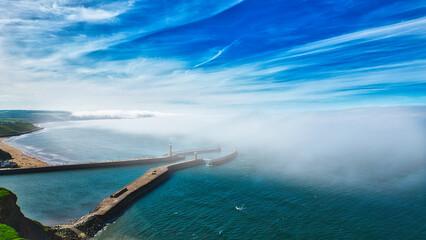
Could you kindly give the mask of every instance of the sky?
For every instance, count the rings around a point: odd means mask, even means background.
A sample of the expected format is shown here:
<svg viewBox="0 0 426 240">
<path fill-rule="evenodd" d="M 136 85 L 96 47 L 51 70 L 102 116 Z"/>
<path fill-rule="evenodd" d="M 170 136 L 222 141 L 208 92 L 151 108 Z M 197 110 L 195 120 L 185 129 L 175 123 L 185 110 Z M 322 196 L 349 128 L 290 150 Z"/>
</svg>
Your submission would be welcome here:
<svg viewBox="0 0 426 240">
<path fill-rule="evenodd" d="M 365 107 L 402 106 L 426 106 L 426 0 L 329 1 L 307 0 L 274 1 L 270 0 L 132 0 L 128 1 L 118 0 L 105 1 L 85 0 L 1 0 L 0 6 L 0 109 L 35 109 L 85 111 L 114 109 L 169 112 L 204 111 L 264 111 L 325 110 Z"/>
</svg>

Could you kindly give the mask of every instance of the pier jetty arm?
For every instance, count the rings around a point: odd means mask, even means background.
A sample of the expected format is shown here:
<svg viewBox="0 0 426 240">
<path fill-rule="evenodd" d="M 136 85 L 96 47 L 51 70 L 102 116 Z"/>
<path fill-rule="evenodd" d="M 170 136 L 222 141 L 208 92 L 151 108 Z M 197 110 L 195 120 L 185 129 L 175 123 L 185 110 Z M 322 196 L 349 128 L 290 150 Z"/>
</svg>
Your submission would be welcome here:
<svg viewBox="0 0 426 240">
<path fill-rule="evenodd" d="M 71 164 L 55 165 L 39 167 L 21 168 L 16 168 L 0 169 L 0 175 L 28 174 L 31 173 L 52 172 L 59 171 L 78 170 L 87 169 L 104 168 L 108 168 L 128 166 L 142 165 L 173 162 L 184 159 L 184 156 L 173 155 L 171 156 L 164 156 L 145 158 L 134 159 L 97 162 Z"/>
<path fill-rule="evenodd" d="M 179 156 L 183 156 L 194 155 L 195 153 L 199 154 L 206 153 L 221 152 L 221 147 L 219 146 L 215 147 L 209 148 L 198 149 L 195 149 L 179 151 L 174 152 L 172 153 Z"/>
<path fill-rule="evenodd" d="M 80 218 L 70 225 L 63 225 L 56 227 L 56 234 L 64 239 L 89 239 L 95 236 L 96 233 L 104 228 L 108 222 L 112 220 L 137 199 L 151 191 L 164 182 L 176 171 L 197 166 L 205 165 L 207 161 L 196 157 L 199 152 L 203 153 L 220 151 L 222 150 L 219 148 L 209 149 L 180 151 L 185 154 L 180 156 L 176 152 L 172 155 L 168 154 L 163 157 L 174 156 L 184 158 L 185 155 L 193 154 L 196 155 L 194 159 L 152 168 L 150 169 L 141 176 L 129 184 L 113 193 L 102 201 L 94 210 L 94 211 Z M 224 164 L 231 161 L 237 157 L 238 151 L 236 150 L 231 153 L 222 157 L 210 160 L 209 165 L 214 166 Z"/>
<path fill-rule="evenodd" d="M 80 170 L 84 169 L 107 168 L 128 166 L 143 165 L 163 163 L 169 163 L 174 162 L 185 159 L 185 156 L 192 155 L 196 152 L 199 154 L 203 153 L 220 152 L 222 148 L 218 147 L 212 148 L 206 148 L 200 149 L 186 150 L 174 152 L 170 155 L 169 153 L 163 156 L 143 158 L 122 160 L 105 161 L 101 162 L 77 163 L 73 164 L 53 165 L 38 167 L 14 168 L 0 169 L 0 175 L 28 174 L 31 173 L 52 172 L 57 171 Z"/>
<path fill-rule="evenodd" d="M 209 161 L 209 166 L 216 166 L 224 164 L 229 162 L 235 159 L 238 155 L 238 151 L 236 150 L 233 151 L 233 152 L 229 154 L 219 158 L 213 159 Z"/>
<path fill-rule="evenodd" d="M 104 227 L 108 221 L 114 218 L 130 204 L 143 195 L 152 190 L 169 178 L 172 173 L 176 171 L 197 166 L 205 165 L 205 161 L 202 159 L 194 159 L 180 162 L 153 168 L 150 169 L 140 177 L 124 187 L 120 189 L 106 198 L 96 207 L 94 211 L 82 217 L 71 225 L 62 225 L 58 231 L 58 234 L 63 234 L 68 236 L 72 235 L 77 236 L 81 239 L 89 238 L 93 237 L 96 233 Z"/>
</svg>

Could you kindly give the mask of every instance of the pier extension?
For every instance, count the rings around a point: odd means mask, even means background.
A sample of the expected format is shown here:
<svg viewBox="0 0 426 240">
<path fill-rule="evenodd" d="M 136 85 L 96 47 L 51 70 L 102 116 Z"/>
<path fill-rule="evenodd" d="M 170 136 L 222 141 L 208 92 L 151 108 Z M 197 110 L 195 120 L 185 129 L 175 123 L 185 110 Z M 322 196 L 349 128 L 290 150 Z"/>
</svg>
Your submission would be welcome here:
<svg viewBox="0 0 426 240">
<path fill-rule="evenodd" d="M 190 150 L 178 151 L 171 154 L 169 153 L 163 156 L 143 158 L 122 160 L 118 160 L 99 162 L 80 163 L 70 164 L 56 165 L 39 167 L 21 168 L 14 168 L 0 169 L 0 175 L 5 175 L 26 174 L 33 173 L 50 172 L 59 171 L 78 170 L 87 169 L 106 168 L 119 167 L 141 165 L 176 162 L 176 161 L 185 159 L 185 156 L 189 155 L 193 155 L 196 151 L 198 154 L 203 153 L 220 152 L 222 148 L 218 147 L 208 148 Z"/>
<path fill-rule="evenodd" d="M 213 159 L 209 161 L 209 166 L 216 166 L 224 164 L 229 162 L 236 158 L 238 156 L 238 152 L 237 150 L 233 150 L 235 151 L 225 156 L 219 158 Z"/>
<path fill-rule="evenodd" d="M 193 160 L 182 161 L 182 162 L 166 165 L 149 169 L 146 173 L 131 183 L 106 198 L 95 208 L 94 212 L 88 214 L 80 218 L 73 225 L 64 225 L 58 230 L 58 234 L 70 239 L 84 239 L 93 237 L 96 233 L 104 227 L 106 223 L 127 207 L 131 203 L 139 197 L 154 189 L 157 186 L 166 180 L 174 172 L 179 170 L 196 166 L 200 166 L 205 164 L 204 159 L 191 159 Z M 70 238 L 70 236 L 74 236 L 74 238 Z"/>
<path fill-rule="evenodd" d="M 107 168 L 118 167 L 139 165 L 152 164 L 173 162 L 184 159 L 184 156 L 173 155 L 171 156 L 164 156 L 145 158 L 133 159 L 123 160 L 119 160 L 100 162 L 79 163 L 73 164 L 68 164 L 48 166 L 41 167 L 21 168 L 16 168 L 0 169 L 0 175 L 28 174 L 29 173 L 52 172 L 57 171 L 80 170 L 84 169 Z"/>
</svg>

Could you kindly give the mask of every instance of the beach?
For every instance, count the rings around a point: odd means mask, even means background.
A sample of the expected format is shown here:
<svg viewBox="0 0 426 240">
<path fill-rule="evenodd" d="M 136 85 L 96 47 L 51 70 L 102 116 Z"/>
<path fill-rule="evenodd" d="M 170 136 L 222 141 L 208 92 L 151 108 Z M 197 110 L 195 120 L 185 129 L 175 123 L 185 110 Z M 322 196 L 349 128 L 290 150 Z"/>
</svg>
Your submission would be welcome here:
<svg viewBox="0 0 426 240">
<path fill-rule="evenodd" d="M 25 154 L 20 150 L 19 149 L 6 144 L 6 143 L 2 142 L 10 137 L 2 137 L 4 138 L 0 138 L 0 149 L 10 153 L 13 158 L 13 160 L 17 163 L 19 167 L 23 168 L 34 167 L 38 167 L 47 166 L 50 165 L 38 159 L 29 156 Z"/>
</svg>

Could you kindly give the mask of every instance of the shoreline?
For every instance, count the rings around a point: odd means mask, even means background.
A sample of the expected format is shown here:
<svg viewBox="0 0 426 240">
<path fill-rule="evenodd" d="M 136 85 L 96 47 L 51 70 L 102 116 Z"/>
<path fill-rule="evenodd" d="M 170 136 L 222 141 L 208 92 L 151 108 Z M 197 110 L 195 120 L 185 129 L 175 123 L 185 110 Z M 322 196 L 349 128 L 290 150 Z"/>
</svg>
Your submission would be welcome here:
<svg viewBox="0 0 426 240">
<path fill-rule="evenodd" d="M 9 137 L 0 137 L 0 149 L 10 153 L 13 159 L 13 161 L 17 163 L 20 168 L 37 167 L 49 166 L 50 164 L 47 163 L 39 159 L 32 157 L 29 156 L 25 154 L 19 149 L 17 148 L 4 143 L 4 140 L 11 138 Z"/>
</svg>

